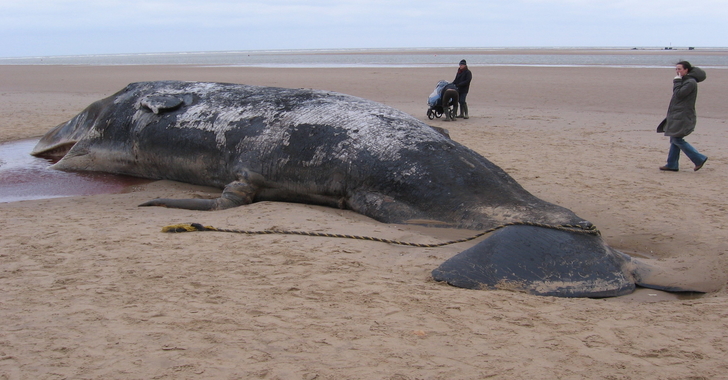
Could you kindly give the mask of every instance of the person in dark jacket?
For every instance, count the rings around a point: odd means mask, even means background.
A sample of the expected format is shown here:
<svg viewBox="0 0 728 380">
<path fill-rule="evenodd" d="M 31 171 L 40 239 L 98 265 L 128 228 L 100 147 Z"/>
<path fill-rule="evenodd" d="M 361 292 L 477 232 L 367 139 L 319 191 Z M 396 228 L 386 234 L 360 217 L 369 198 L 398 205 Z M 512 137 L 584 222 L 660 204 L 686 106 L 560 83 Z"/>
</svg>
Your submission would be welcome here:
<svg viewBox="0 0 728 380">
<path fill-rule="evenodd" d="M 472 73 L 468 68 L 466 60 L 462 59 L 459 63 L 459 68 L 455 78 L 453 82 L 458 88 L 460 108 L 460 114 L 456 117 L 467 119 L 469 118 L 468 111 L 468 107 L 466 102 L 466 98 L 469 91 L 470 84 L 472 79 Z"/>
<path fill-rule="evenodd" d="M 664 132 L 664 136 L 670 136 L 670 147 L 666 165 L 658 169 L 665 171 L 678 171 L 680 152 L 684 152 L 689 159 L 693 162 L 695 171 L 701 169 L 707 161 L 708 157 L 700 153 L 683 138 L 694 131 L 696 124 L 696 113 L 695 106 L 698 88 L 697 83 L 703 81 L 707 76 L 702 69 L 692 66 L 688 61 L 681 61 L 676 66 L 677 75 L 673 81 L 673 94 L 668 109 L 666 117 L 658 128 L 657 132 Z"/>
</svg>

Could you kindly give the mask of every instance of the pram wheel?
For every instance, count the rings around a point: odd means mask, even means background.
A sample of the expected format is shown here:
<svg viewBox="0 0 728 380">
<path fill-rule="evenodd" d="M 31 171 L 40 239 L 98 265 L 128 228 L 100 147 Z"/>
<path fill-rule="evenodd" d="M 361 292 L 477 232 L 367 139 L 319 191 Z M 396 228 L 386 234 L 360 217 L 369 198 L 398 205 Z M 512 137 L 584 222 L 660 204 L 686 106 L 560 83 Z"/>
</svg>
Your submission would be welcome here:
<svg viewBox="0 0 728 380">
<path fill-rule="evenodd" d="M 433 107 L 427 110 L 427 115 L 430 120 L 432 120 L 436 117 L 440 119 L 443 113 L 440 108 L 435 107 Z"/>
</svg>

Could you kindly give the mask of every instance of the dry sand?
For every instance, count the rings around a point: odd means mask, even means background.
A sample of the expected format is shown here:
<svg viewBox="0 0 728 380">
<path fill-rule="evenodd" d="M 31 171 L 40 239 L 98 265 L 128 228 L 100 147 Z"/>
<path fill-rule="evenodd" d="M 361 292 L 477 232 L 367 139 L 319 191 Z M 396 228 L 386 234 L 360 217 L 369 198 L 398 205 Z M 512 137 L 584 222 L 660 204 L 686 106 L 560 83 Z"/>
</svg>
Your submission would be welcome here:
<svg viewBox="0 0 728 380">
<path fill-rule="evenodd" d="M 160 227 L 180 222 L 197 222 L 223 228 L 258 229 L 277 228 L 376 236 L 418 242 L 431 242 L 471 233 L 381 224 L 348 211 L 296 204 L 266 202 L 212 213 L 135 206 L 154 197 L 188 197 L 217 191 L 162 181 L 133 187 L 127 193 L 1 203 L 2 238 L 0 250 L 0 379 L 583 379 L 728 379 L 728 292 L 724 289 L 694 299 L 643 289 L 631 296 L 609 299 L 563 299 L 500 291 L 472 291 L 431 281 L 429 271 L 473 242 L 432 249 L 402 247 L 373 242 L 296 236 L 252 236 L 207 232 L 164 235 Z M 611 247 L 660 260 L 683 276 L 703 278 L 723 285 L 727 261 L 728 109 L 728 70 L 708 70 L 708 80 L 700 85 L 698 128 L 687 140 L 711 158 L 703 169 L 695 173 L 684 156 L 680 173 L 659 172 L 669 147 L 667 138 L 653 132 L 670 102 L 672 69 L 473 67 L 473 87 L 469 96 L 470 119 L 450 123 L 426 120 L 426 99 L 439 79 L 453 79 L 456 68 L 400 69 L 280 69 L 138 66 L 95 67 L 0 66 L 0 142 L 39 136 L 83 110 L 90 102 L 112 94 L 133 81 L 172 79 L 227 82 L 334 90 L 379 101 L 449 130 L 452 138 L 478 151 L 504 169 L 536 196 L 567 207 L 596 224 Z"/>
</svg>

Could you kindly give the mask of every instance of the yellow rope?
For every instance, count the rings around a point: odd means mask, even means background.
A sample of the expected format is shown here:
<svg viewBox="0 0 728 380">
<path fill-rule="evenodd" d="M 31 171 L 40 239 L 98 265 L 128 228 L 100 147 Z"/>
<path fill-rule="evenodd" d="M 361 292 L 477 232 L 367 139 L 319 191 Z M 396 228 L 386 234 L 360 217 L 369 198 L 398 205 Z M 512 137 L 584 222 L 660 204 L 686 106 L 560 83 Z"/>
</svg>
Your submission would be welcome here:
<svg viewBox="0 0 728 380">
<path fill-rule="evenodd" d="M 556 226 L 529 222 L 514 222 L 501 225 L 479 233 L 471 237 L 440 243 L 428 244 L 412 243 L 374 237 L 313 232 L 282 230 L 249 230 L 227 229 L 216 228 L 211 226 L 204 226 L 198 223 L 180 224 L 167 226 L 162 228 L 162 232 L 169 233 L 174 233 L 200 231 L 210 231 L 236 233 L 251 235 L 280 234 L 335 238 L 341 238 L 372 241 L 414 247 L 434 248 L 473 240 L 502 228 L 509 226 L 522 225 L 540 227 L 572 232 L 586 233 L 590 234 L 601 235 L 595 226 L 585 227 L 577 225 L 560 225 Z"/>
</svg>

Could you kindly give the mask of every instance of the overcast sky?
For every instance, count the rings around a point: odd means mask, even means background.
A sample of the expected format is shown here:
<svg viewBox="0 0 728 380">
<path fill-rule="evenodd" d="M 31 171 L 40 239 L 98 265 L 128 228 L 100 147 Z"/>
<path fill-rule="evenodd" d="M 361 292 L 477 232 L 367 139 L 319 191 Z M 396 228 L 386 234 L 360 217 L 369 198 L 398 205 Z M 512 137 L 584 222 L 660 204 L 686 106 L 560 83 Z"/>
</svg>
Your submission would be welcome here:
<svg viewBox="0 0 728 380">
<path fill-rule="evenodd" d="M 0 0 L 0 57 L 201 51 L 291 49 L 442 47 L 668 47 L 728 47 L 728 0 L 462 0 L 446 1 L 414 0 L 410 1 L 384 0 L 51 0 Z"/>
</svg>

